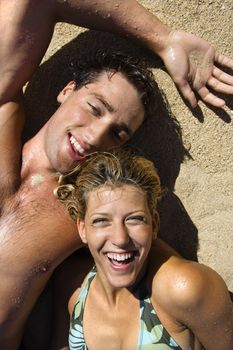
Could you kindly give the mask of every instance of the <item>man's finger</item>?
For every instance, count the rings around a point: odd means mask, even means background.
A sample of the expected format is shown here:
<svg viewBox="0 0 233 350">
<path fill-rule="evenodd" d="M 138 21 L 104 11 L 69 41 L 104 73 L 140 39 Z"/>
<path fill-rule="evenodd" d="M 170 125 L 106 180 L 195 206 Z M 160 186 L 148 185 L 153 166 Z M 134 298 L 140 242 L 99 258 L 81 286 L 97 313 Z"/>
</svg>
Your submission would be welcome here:
<svg viewBox="0 0 233 350">
<path fill-rule="evenodd" d="M 233 94 L 233 84 L 232 86 L 224 83 L 220 81 L 213 77 L 212 77 L 208 80 L 207 84 L 213 89 L 218 92 L 228 94 Z"/>
<path fill-rule="evenodd" d="M 233 59 L 230 58 L 222 54 L 217 51 L 215 53 L 215 62 L 216 62 L 223 66 L 228 67 L 233 69 Z"/>
<path fill-rule="evenodd" d="M 204 86 L 205 87 L 203 87 L 197 91 L 203 101 L 207 103 L 212 105 L 213 106 L 221 108 L 225 106 L 225 101 L 223 99 L 219 98 L 213 94 Z"/>
<path fill-rule="evenodd" d="M 233 87 L 233 76 L 228 74 L 224 72 L 220 69 L 216 67 L 214 67 L 212 73 L 214 77 L 220 81 L 229 85 L 232 85 Z"/>
<path fill-rule="evenodd" d="M 188 83 L 187 81 L 187 83 L 180 85 L 182 84 L 177 84 L 177 87 L 183 96 L 185 100 L 187 100 L 190 104 L 192 108 L 195 108 L 197 105 L 197 100 L 195 95 L 193 91 Z"/>
</svg>

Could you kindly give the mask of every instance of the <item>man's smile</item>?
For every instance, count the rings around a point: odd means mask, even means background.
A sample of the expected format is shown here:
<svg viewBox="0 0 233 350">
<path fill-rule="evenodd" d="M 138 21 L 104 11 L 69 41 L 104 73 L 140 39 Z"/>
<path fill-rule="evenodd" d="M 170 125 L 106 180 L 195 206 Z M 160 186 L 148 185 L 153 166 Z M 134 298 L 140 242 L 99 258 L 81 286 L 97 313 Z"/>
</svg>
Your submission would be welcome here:
<svg viewBox="0 0 233 350">
<path fill-rule="evenodd" d="M 76 153 L 78 153 L 82 156 L 86 155 L 85 154 L 85 150 L 83 148 L 73 135 L 70 135 L 69 139 L 72 146 L 72 147 Z"/>
</svg>

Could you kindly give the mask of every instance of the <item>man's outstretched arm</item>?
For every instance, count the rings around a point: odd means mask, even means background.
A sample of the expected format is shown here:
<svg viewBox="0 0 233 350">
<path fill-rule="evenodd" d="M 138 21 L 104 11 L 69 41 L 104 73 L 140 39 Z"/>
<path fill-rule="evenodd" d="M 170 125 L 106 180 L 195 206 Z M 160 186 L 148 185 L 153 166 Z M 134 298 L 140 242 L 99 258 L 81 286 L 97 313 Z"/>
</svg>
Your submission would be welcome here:
<svg viewBox="0 0 233 350">
<path fill-rule="evenodd" d="M 87 0 L 81 5 L 79 1 L 66 0 L 68 1 L 56 1 L 58 20 L 68 22 L 90 28 L 113 32 L 122 35 L 136 39 L 150 48 L 153 52 L 161 57 L 167 70 L 183 97 L 192 107 L 196 107 L 197 103 L 195 92 L 205 102 L 217 107 L 224 107 L 225 101 L 209 91 L 209 87 L 214 91 L 229 94 L 233 94 L 233 76 L 226 74 L 221 68 L 217 68 L 216 64 L 226 67 L 233 68 L 233 59 L 226 57 L 220 53 L 204 39 L 189 33 L 173 29 L 161 21 L 154 15 L 134 0 L 106 1 L 102 0 L 93 2 Z"/>
<path fill-rule="evenodd" d="M 21 135 L 24 123 L 24 112 L 23 108 L 22 95 L 18 94 L 14 101 L 6 103 L 0 107 L 0 152 L 1 156 L 0 161 L 0 213 L 4 205 L 5 200 L 11 196 L 16 190 L 20 183 L 20 172 L 21 164 L 20 166 L 21 154 Z"/>
<path fill-rule="evenodd" d="M 47 7 L 47 12 L 43 13 L 45 1 L 9 0 L 0 0 L 0 75 L 1 79 L 0 84 L 0 149 L 1 153 L 0 172 L 0 210 L 6 198 L 13 193 L 20 182 L 21 142 L 21 135 L 24 123 L 24 114 L 22 104 L 22 88 L 25 83 L 30 77 L 38 66 L 51 39 L 53 30 L 52 26 L 53 20 Z M 39 13 L 39 22 L 35 19 L 38 17 L 34 14 Z M 44 15 L 44 21 L 41 19 Z"/>
<path fill-rule="evenodd" d="M 195 108 L 197 102 L 194 93 L 195 91 L 206 102 L 219 107 L 224 106 L 224 101 L 209 92 L 209 87 L 218 92 L 229 94 L 233 93 L 233 77 L 225 73 L 221 69 L 216 67 L 215 63 L 223 66 L 233 68 L 233 60 L 217 52 L 208 42 L 192 34 L 175 30 L 160 21 L 157 17 L 142 6 L 135 0 L 98 0 L 94 1 L 90 0 L 43 0 L 39 1 L 29 0 L 0 0 L 0 29 L 2 34 L 0 40 L 1 53 L 0 60 L 1 79 L 0 90 L 0 101 L 7 101 L 19 91 L 38 66 L 50 42 L 56 22 L 66 22 L 93 29 L 111 32 L 136 39 L 143 43 L 155 53 L 161 57 L 167 70 L 185 99 Z"/>
<path fill-rule="evenodd" d="M 15 122 L 5 123 L 7 103 L 13 103 L 16 112 L 19 108 L 18 101 L 16 97 L 24 85 L 30 78 L 40 63 L 51 40 L 56 22 L 66 22 L 94 29 L 112 32 L 138 40 L 148 47 L 155 53 L 161 57 L 168 72 L 183 96 L 194 108 L 197 104 L 196 91 L 205 102 L 221 108 L 225 105 L 224 100 L 219 98 L 209 91 L 209 86 L 214 91 L 229 94 L 233 93 L 233 77 L 225 73 L 221 69 L 216 67 L 215 64 L 233 68 L 233 60 L 219 53 L 206 41 L 192 34 L 174 30 L 162 22 L 154 15 L 143 7 L 135 0 L 95 0 L 65 0 L 0 0 L 0 74 L 1 78 L 0 87 L 0 118 L 4 118 L 0 122 L 4 127 L 0 135 L 1 142 L 6 149 L 11 148 L 11 153 L 5 153 L 5 164 L 7 164 L 8 184 L 12 183 L 12 189 L 19 181 L 15 178 L 20 160 L 21 141 L 16 116 Z M 3 140 L 7 140 L 5 146 Z"/>
</svg>

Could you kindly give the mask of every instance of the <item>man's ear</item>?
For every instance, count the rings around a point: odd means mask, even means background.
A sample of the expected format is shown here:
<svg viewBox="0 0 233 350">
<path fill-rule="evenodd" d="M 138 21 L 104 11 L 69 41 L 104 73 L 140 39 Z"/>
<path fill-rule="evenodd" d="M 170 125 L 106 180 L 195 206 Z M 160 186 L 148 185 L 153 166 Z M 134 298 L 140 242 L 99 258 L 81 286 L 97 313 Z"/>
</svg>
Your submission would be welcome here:
<svg viewBox="0 0 233 350">
<path fill-rule="evenodd" d="M 84 244 L 87 244 L 86 234 L 85 229 L 85 225 L 84 221 L 79 218 L 77 218 L 77 224 L 78 232 L 80 236 L 81 240 Z"/>
<path fill-rule="evenodd" d="M 156 239 L 160 228 L 160 218 L 158 213 L 157 210 L 155 214 L 154 213 L 153 223 L 152 221 L 154 235 L 154 239 Z"/>
<path fill-rule="evenodd" d="M 57 101 L 61 104 L 65 101 L 70 94 L 75 90 L 76 85 L 75 81 L 70 81 L 60 92 L 57 97 Z"/>
</svg>

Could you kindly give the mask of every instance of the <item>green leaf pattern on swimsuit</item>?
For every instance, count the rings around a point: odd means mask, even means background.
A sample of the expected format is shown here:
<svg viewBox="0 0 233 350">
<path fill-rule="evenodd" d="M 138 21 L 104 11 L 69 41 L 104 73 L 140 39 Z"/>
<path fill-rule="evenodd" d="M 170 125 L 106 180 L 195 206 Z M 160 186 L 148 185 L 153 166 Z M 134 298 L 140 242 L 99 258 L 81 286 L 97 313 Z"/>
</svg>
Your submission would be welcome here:
<svg viewBox="0 0 233 350">
<path fill-rule="evenodd" d="M 138 340 L 138 350 L 182 350 L 171 337 L 161 323 L 151 303 L 149 298 L 145 295 L 140 297 L 140 332 Z M 83 320 L 85 303 L 89 288 L 92 281 L 96 274 L 96 269 L 94 268 L 89 274 L 86 281 L 83 286 L 77 302 L 74 308 L 72 316 L 70 325 L 69 338 L 69 350 L 88 350 L 87 346 L 85 342 L 83 331 Z M 143 287 L 142 292 L 146 291 Z"/>
<path fill-rule="evenodd" d="M 138 341 L 138 349 L 141 350 L 181 350 L 181 349 L 174 340 L 168 333 L 161 323 L 151 303 L 149 298 L 145 298 L 140 300 L 140 333 Z"/>
<path fill-rule="evenodd" d="M 89 288 L 90 284 L 94 277 L 96 273 L 96 269 L 94 269 L 89 273 L 88 277 L 87 282 L 83 288 L 82 288 L 78 301 L 75 306 L 73 312 L 70 325 L 69 338 L 69 349 L 72 350 L 88 350 L 88 349 L 86 345 L 83 333 L 83 318 L 85 303 Z"/>
</svg>

